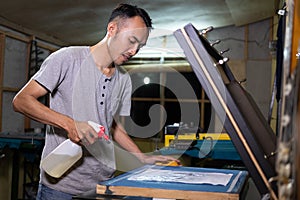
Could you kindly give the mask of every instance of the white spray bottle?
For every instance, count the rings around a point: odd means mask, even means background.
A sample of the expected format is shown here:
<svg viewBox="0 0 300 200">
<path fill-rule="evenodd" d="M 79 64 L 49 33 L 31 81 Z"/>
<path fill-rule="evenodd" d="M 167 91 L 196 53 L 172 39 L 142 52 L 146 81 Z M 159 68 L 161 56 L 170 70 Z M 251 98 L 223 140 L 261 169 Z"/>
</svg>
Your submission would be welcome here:
<svg viewBox="0 0 300 200">
<path fill-rule="evenodd" d="M 82 157 L 82 147 L 79 145 L 73 142 L 69 139 L 67 139 L 62 143 L 58 146 L 41 161 L 41 166 L 46 173 L 53 177 L 58 178 L 60 177 L 71 167 Z M 96 122 L 88 121 L 88 124 L 93 127 L 96 132 L 98 133 L 98 137 L 108 137 L 108 136 L 104 134 L 104 127 L 95 123 Z"/>
</svg>

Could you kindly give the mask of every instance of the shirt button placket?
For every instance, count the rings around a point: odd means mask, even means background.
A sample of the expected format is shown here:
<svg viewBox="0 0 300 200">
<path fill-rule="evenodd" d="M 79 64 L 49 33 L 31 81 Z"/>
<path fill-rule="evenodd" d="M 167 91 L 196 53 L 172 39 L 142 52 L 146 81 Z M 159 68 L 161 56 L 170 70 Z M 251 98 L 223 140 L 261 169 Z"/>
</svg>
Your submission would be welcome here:
<svg viewBox="0 0 300 200">
<path fill-rule="evenodd" d="M 101 100 L 100 105 L 103 105 L 105 103 L 102 101 Z M 101 96 L 104 97 L 105 96 L 103 92 Z M 103 89 L 106 89 L 106 86 L 103 86 Z"/>
</svg>

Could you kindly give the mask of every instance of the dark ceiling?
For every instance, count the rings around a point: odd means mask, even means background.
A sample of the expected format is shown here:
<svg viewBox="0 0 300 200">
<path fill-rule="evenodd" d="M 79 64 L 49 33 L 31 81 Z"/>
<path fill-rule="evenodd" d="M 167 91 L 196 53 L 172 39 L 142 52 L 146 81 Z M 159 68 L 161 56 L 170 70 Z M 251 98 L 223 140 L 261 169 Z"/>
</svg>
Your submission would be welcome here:
<svg viewBox="0 0 300 200">
<path fill-rule="evenodd" d="M 105 34 L 105 27 L 111 11 L 118 3 L 123 2 L 131 3 L 142 7 L 148 11 L 153 20 L 154 28 L 151 37 L 167 34 L 183 26 L 188 23 L 193 23 L 197 28 L 202 29 L 209 26 L 220 27 L 231 25 L 238 26 L 262 20 L 274 16 L 276 12 L 277 5 L 276 0 L 187 0 L 153 0 L 149 1 L 141 0 L 130 1 L 106 0 L 14 0 L 6 1 L 2 0 L 0 3 L 0 25 L 5 26 L 12 27 L 22 32 L 28 33 L 60 45 L 74 45 L 93 44 L 102 39 Z"/>
</svg>

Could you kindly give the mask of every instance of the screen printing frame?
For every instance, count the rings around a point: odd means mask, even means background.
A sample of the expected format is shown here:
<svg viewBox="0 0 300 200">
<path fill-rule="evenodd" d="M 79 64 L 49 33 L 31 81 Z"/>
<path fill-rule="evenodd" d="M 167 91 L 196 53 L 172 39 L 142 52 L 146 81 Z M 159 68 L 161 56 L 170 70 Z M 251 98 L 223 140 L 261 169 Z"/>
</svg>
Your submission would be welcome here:
<svg viewBox="0 0 300 200">
<path fill-rule="evenodd" d="M 274 156 L 276 149 L 276 137 L 272 130 L 268 125 L 250 95 L 238 84 L 222 56 L 217 52 L 192 24 L 188 24 L 183 28 L 175 31 L 174 35 L 185 54 L 188 61 L 211 102 L 211 103 L 219 117 L 223 122 L 224 126 L 249 172 L 261 195 L 270 194 L 273 199 L 277 199 L 276 195 L 277 191 L 275 183 L 270 183 L 269 179 L 276 176 L 275 167 L 275 160 Z M 246 104 L 255 111 L 251 117 L 244 112 L 242 107 L 244 102 L 238 102 L 237 95 L 231 90 L 238 90 L 244 98 Z M 229 80 L 231 85 L 234 85 L 233 89 L 230 89 L 221 76 L 217 65 L 220 65 Z M 259 134 L 254 131 L 255 127 L 254 121 L 262 124 L 263 129 Z"/>
<path fill-rule="evenodd" d="M 200 198 L 203 199 L 208 199 L 221 200 L 225 199 L 238 200 L 242 196 L 247 184 L 248 176 L 248 172 L 246 171 L 222 169 L 205 168 L 195 167 L 170 166 L 146 165 L 122 174 L 114 178 L 99 183 L 96 189 L 96 193 L 102 195 L 115 195 L 126 196 L 130 199 L 141 198 L 143 199 L 147 197 L 151 198 L 167 199 L 196 200 Z M 207 173 L 208 175 L 212 173 L 217 173 L 230 174 L 232 175 L 229 182 L 225 185 L 217 185 L 207 184 L 191 183 L 171 182 L 155 180 L 156 181 L 148 181 L 132 179 L 136 175 L 140 175 L 146 172 L 151 175 L 151 170 L 159 171 L 168 173 L 169 170 L 174 173 L 174 177 L 179 177 L 175 174 L 185 173 L 189 173 L 193 176 L 198 173 Z M 150 169 L 150 173 L 146 171 Z M 214 175 L 218 178 L 218 174 Z"/>
</svg>

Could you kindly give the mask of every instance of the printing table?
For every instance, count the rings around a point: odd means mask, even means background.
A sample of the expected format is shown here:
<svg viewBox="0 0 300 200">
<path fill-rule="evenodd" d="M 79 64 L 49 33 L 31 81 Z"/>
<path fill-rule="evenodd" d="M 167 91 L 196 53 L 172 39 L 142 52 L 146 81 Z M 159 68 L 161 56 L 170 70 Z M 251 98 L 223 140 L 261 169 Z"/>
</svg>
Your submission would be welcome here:
<svg viewBox="0 0 300 200">
<path fill-rule="evenodd" d="M 227 160 L 240 161 L 241 159 L 239 155 L 228 134 L 224 133 L 199 133 L 197 138 L 195 133 L 191 134 L 192 133 L 186 133 L 184 134 L 180 134 L 176 135 L 172 134 L 165 134 L 165 147 L 159 150 L 161 154 L 166 155 L 180 155 L 184 154 L 194 158 L 210 158 L 218 160 Z M 189 147 L 180 148 L 181 142 L 184 146 L 186 140 Z"/>
<path fill-rule="evenodd" d="M 122 196 L 132 197 L 128 199 L 148 199 L 156 198 L 179 199 L 202 199 L 219 200 L 224 199 L 237 200 L 241 198 L 241 193 L 248 178 L 248 172 L 246 171 L 233 170 L 217 169 L 205 168 L 183 167 L 160 166 L 152 165 L 146 165 L 144 166 L 125 173 L 107 181 L 102 182 L 97 185 L 96 193 L 100 195 L 111 195 L 112 200 L 116 194 L 116 198 Z M 130 180 L 130 177 L 140 174 L 149 169 L 162 170 L 171 170 L 178 173 L 183 172 L 195 173 L 199 172 L 206 173 L 216 173 L 233 174 L 226 186 L 221 185 L 201 184 L 191 184 L 175 182 L 147 181 Z M 127 199 L 129 198 L 122 198 Z"/>
</svg>

